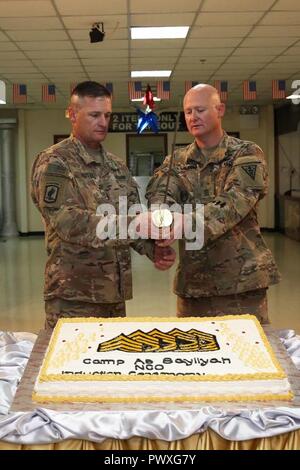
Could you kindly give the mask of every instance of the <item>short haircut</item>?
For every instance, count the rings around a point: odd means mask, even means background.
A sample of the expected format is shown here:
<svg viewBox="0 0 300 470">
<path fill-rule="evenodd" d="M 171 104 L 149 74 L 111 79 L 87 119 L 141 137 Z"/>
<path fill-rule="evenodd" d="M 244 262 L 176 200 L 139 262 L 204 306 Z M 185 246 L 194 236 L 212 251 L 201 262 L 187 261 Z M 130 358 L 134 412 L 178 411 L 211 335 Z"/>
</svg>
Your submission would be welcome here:
<svg viewBox="0 0 300 470">
<path fill-rule="evenodd" d="M 85 81 L 80 83 L 72 90 L 71 97 L 75 95 L 76 95 L 80 98 L 89 97 L 97 98 L 95 97 L 106 97 L 111 98 L 111 94 L 109 90 L 103 85 L 97 82 L 93 81 Z"/>
</svg>

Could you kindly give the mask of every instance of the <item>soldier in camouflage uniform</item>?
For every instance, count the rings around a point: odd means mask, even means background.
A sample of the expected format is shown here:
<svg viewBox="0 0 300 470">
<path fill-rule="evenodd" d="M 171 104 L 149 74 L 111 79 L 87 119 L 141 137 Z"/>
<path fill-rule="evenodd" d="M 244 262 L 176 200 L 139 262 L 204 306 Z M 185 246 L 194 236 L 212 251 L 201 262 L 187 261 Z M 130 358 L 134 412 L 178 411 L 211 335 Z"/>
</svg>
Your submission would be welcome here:
<svg viewBox="0 0 300 470">
<path fill-rule="evenodd" d="M 190 251 L 185 249 L 185 240 L 179 240 L 180 261 L 176 273 L 174 288 L 177 297 L 177 316 L 215 316 L 225 314 L 239 314 L 248 313 L 256 315 L 260 322 L 268 324 L 267 302 L 266 291 L 269 285 L 277 283 L 280 278 L 275 262 L 261 234 L 257 219 L 257 202 L 266 195 L 268 185 L 266 164 L 262 150 L 254 143 L 237 139 L 228 135 L 223 131 L 221 122 L 225 109 L 215 88 L 202 84 L 189 90 L 184 99 L 184 110 L 187 127 L 190 133 L 195 139 L 191 145 L 175 151 L 167 195 L 167 204 L 176 203 L 180 205 L 202 203 L 204 207 L 204 245 L 200 250 Z M 155 173 L 148 186 L 146 196 L 151 204 L 163 203 L 164 199 L 170 157 L 167 157 L 163 164 Z M 175 240 L 171 238 L 160 242 L 160 246 L 168 246 Z"/>
<path fill-rule="evenodd" d="M 128 207 L 139 202 L 137 186 L 121 159 L 104 150 L 101 143 L 106 138 L 111 111 L 111 96 L 106 88 L 96 82 L 82 82 L 73 91 L 68 112 L 72 125 L 72 136 L 42 152 L 37 156 L 32 169 L 32 199 L 42 215 L 45 227 L 47 252 L 48 256 L 45 272 L 45 287 L 44 292 L 46 315 L 46 329 L 52 329 L 60 316 L 101 316 L 105 317 L 125 316 L 125 300 L 132 298 L 132 287 L 130 246 L 140 253 L 148 256 L 159 269 L 164 269 L 174 262 L 175 258 L 172 252 L 165 253 L 163 248 L 154 248 L 153 242 L 146 240 L 102 240 L 96 236 L 96 228 L 100 218 L 96 213 L 97 207 L 103 203 L 113 204 L 118 214 L 119 196 L 126 196 Z"/>
</svg>

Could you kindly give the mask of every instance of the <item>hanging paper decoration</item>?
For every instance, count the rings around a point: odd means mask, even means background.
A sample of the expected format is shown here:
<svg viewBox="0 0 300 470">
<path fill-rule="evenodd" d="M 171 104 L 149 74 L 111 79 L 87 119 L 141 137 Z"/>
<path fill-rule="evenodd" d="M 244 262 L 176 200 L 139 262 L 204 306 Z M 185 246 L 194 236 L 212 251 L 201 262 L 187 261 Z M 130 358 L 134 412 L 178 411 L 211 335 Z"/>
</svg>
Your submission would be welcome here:
<svg viewBox="0 0 300 470">
<path fill-rule="evenodd" d="M 144 105 L 149 106 L 150 109 L 153 110 L 155 106 L 154 102 L 153 95 L 150 85 L 148 83 L 144 97 L 143 102 Z"/>
<path fill-rule="evenodd" d="M 149 126 L 151 130 L 155 133 L 158 133 L 159 130 L 158 119 L 157 115 L 147 107 L 145 112 L 144 112 L 140 109 L 137 108 L 138 117 L 137 132 L 140 134 Z"/>
<path fill-rule="evenodd" d="M 158 119 L 157 115 L 153 111 L 154 107 L 154 103 L 153 94 L 150 86 L 148 83 L 146 90 L 143 101 L 143 103 L 146 107 L 145 111 L 140 110 L 142 109 L 137 108 L 138 118 L 137 131 L 140 135 L 148 126 L 154 133 L 158 133 L 159 129 Z"/>
</svg>

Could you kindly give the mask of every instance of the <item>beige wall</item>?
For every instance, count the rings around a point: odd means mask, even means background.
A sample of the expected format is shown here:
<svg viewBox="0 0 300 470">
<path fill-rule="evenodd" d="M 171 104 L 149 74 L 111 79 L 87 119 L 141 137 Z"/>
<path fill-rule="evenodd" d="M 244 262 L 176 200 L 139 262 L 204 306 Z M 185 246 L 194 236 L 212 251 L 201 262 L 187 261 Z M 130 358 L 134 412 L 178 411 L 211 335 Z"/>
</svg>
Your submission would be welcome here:
<svg viewBox="0 0 300 470">
<path fill-rule="evenodd" d="M 18 137 L 16 157 L 17 181 L 17 204 L 18 228 L 22 233 L 42 231 L 43 227 L 40 216 L 33 204 L 30 197 L 30 177 L 31 167 L 35 157 L 40 151 L 53 144 L 53 135 L 58 134 L 69 134 L 70 130 L 69 122 L 64 115 L 64 110 L 20 110 L 18 118 Z M 240 138 L 254 141 L 260 145 L 265 153 L 269 168 L 270 182 L 269 195 L 260 203 L 259 216 L 261 227 L 274 228 L 274 150 L 273 109 L 271 105 L 260 108 L 258 127 L 249 129 L 249 123 L 245 123 L 239 113 L 238 108 L 230 107 L 227 111 L 224 121 L 224 128 L 229 131 L 240 131 Z M 113 133 L 107 136 L 105 147 L 110 151 L 126 160 L 126 134 Z M 179 132 L 176 139 L 178 143 L 187 143 L 191 141 L 189 134 Z M 173 133 L 168 133 L 168 150 L 170 153 L 173 140 Z"/>
</svg>

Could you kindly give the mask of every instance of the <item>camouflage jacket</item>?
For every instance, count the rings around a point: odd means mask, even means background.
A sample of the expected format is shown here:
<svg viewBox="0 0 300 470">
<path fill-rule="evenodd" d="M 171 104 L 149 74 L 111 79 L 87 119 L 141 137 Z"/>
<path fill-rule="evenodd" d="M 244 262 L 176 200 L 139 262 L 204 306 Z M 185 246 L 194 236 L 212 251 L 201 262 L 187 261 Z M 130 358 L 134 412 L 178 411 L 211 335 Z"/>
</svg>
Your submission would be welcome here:
<svg viewBox="0 0 300 470">
<path fill-rule="evenodd" d="M 98 163 L 86 150 L 79 140 L 72 136 L 42 152 L 37 156 L 32 169 L 32 199 L 42 215 L 45 227 L 47 255 L 44 296 L 46 300 L 57 297 L 69 300 L 97 303 L 114 303 L 123 301 L 132 297 L 132 282 L 130 250 L 129 245 L 133 246 L 140 254 L 147 254 L 149 258 L 153 258 L 153 245 L 150 241 L 136 240 L 100 240 L 96 234 L 96 228 L 100 219 L 96 212 L 98 206 L 103 203 L 113 204 L 118 212 L 119 196 L 128 196 L 128 207 L 139 202 L 137 186 L 124 163 L 118 158 L 102 149 L 103 164 Z"/>
<path fill-rule="evenodd" d="M 174 286 L 175 293 L 183 297 L 198 297 L 228 295 L 266 287 L 279 281 L 280 277 L 272 255 L 261 234 L 257 219 L 257 203 L 267 193 L 267 170 L 262 150 L 254 143 L 240 140 L 225 134 L 218 147 L 201 151 L 195 142 L 182 149 L 176 150 L 171 173 L 167 198 L 167 204 L 176 203 L 182 205 L 200 203 L 204 204 L 204 244 L 201 249 L 193 251 L 185 250 L 185 240 L 179 240 L 180 261 L 177 268 Z M 169 161 L 169 156 L 150 180 L 147 190 L 146 196 L 150 204 L 162 203 L 165 192 Z"/>
</svg>

